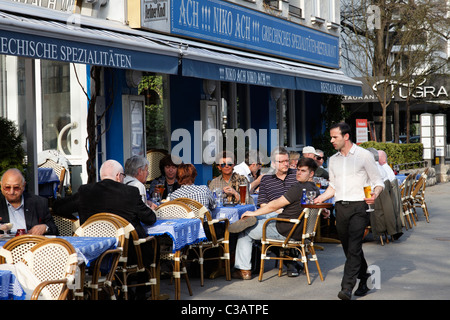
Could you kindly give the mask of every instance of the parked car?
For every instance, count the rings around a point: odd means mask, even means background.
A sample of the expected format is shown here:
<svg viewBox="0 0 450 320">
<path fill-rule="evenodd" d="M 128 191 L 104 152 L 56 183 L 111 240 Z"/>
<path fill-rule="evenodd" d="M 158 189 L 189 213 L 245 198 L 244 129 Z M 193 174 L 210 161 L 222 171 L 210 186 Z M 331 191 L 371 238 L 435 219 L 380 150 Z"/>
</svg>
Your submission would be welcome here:
<svg viewBox="0 0 450 320">
<path fill-rule="evenodd" d="M 410 136 L 410 143 L 420 143 L 420 136 L 418 135 L 414 135 L 416 136 Z M 399 143 L 406 143 L 407 137 L 406 139 L 406 135 L 402 135 L 400 136 L 399 137 Z M 395 141 L 393 140 L 391 141 L 389 141 L 393 143 Z"/>
</svg>

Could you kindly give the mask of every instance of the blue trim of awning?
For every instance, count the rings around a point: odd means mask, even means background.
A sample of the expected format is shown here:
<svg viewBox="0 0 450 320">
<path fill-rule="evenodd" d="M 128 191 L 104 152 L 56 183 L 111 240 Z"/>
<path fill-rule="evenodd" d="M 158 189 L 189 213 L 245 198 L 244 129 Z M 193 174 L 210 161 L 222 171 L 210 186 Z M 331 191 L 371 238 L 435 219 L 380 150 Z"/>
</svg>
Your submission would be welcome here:
<svg viewBox="0 0 450 320">
<path fill-rule="evenodd" d="M 314 79 L 304 78 L 300 77 L 296 77 L 296 89 L 299 90 L 312 92 L 332 94 L 339 95 L 349 95 L 351 92 L 351 95 L 360 96 L 362 95 L 362 90 L 361 86 L 355 86 L 347 84 L 336 82 L 326 81 Z"/>
<path fill-rule="evenodd" d="M 22 33 L 15 31 L 0 30 L 0 54 L 19 56 L 36 59 L 43 59 L 67 62 L 102 66 L 115 68 L 126 69 L 172 74 L 178 74 L 178 57 L 162 54 L 122 48 L 99 44 L 93 44 L 80 41 L 61 39 L 33 34 Z M 75 40 L 77 35 L 76 29 L 73 36 Z M 111 40 L 109 43 L 114 44 Z"/>
<path fill-rule="evenodd" d="M 324 93 L 340 95 L 344 95 L 361 96 L 362 92 L 361 86 L 342 83 L 338 81 L 326 81 L 319 79 L 308 78 L 285 74 L 265 71 L 242 67 L 235 67 L 223 64 L 219 64 L 184 58 L 182 60 L 182 74 L 183 76 L 200 78 L 256 85 L 306 91 L 311 92 Z M 314 71 L 310 71 L 310 76 L 314 77 Z"/>
<path fill-rule="evenodd" d="M 277 87 L 289 89 L 295 89 L 296 87 L 295 78 L 291 76 L 241 67 L 235 67 L 227 65 L 206 62 L 188 59 L 182 59 L 182 76 L 193 77 L 239 83 L 265 86 L 272 87 Z"/>
</svg>

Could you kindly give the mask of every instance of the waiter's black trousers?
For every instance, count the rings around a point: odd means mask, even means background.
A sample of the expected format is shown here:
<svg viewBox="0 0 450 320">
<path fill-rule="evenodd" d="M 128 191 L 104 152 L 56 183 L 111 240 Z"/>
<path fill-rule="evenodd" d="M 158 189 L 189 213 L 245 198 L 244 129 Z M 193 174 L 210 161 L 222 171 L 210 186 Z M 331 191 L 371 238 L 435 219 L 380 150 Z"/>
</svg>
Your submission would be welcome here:
<svg viewBox="0 0 450 320">
<path fill-rule="evenodd" d="M 336 215 L 336 227 L 346 258 L 344 269 L 344 273 L 341 285 L 342 289 L 348 289 L 352 290 L 356 283 L 357 278 L 361 279 L 366 278 L 367 268 L 367 263 L 364 257 L 362 246 L 364 232 L 370 221 L 368 212 L 366 212 L 367 204 L 363 201 L 348 202 L 340 201 L 335 203 Z"/>
</svg>

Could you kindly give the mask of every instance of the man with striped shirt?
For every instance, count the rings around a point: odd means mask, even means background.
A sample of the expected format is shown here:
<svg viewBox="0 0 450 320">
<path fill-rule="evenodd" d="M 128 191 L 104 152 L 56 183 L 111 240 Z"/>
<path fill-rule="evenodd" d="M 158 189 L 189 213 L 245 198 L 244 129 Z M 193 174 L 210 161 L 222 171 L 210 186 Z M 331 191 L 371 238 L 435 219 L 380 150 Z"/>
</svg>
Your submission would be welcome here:
<svg viewBox="0 0 450 320">
<path fill-rule="evenodd" d="M 277 199 L 284 195 L 294 184 L 298 182 L 296 178 L 296 170 L 289 169 L 289 153 L 285 148 L 279 147 L 271 153 L 271 162 L 274 173 L 264 175 L 261 181 L 258 199 L 258 206 L 263 207 L 273 200 Z M 236 270 L 233 274 L 233 277 L 246 280 L 251 279 L 251 272 L 249 269 L 247 258 L 248 258 L 247 250 L 239 249 L 239 246 L 246 247 L 245 243 L 248 243 L 245 232 L 239 235 L 235 265 Z M 299 265 L 288 264 L 287 266 L 290 275 L 298 275 Z M 283 207 L 275 212 L 265 214 L 257 217 L 259 219 L 267 219 L 276 215 L 283 211 Z M 243 254 L 238 255 L 239 250 Z"/>
</svg>

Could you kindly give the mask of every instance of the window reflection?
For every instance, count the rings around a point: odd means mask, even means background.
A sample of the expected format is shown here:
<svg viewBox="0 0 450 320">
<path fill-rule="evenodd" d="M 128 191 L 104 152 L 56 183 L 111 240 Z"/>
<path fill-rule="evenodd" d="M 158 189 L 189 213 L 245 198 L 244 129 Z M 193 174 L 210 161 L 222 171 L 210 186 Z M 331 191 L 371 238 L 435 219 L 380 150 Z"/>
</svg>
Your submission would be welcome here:
<svg viewBox="0 0 450 320">
<path fill-rule="evenodd" d="M 71 138 L 70 140 L 71 130 L 62 130 L 65 126 L 71 123 L 70 92 L 70 64 L 61 62 L 53 61 L 41 60 L 41 82 L 42 104 L 42 124 L 43 150 L 53 149 L 58 150 L 58 136 L 61 135 L 61 149 L 67 155 L 72 154 L 71 149 Z"/>
</svg>

